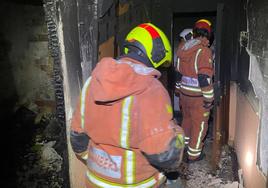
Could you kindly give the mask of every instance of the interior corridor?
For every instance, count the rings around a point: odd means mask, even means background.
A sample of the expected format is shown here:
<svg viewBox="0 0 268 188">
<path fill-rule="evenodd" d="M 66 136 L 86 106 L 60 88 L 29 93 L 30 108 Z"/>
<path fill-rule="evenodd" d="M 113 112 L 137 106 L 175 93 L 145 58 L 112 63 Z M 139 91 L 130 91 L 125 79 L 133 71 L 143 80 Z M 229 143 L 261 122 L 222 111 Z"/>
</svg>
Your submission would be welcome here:
<svg viewBox="0 0 268 188">
<path fill-rule="evenodd" d="M 176 70 L 177 58 L 176 54 L 180 32 L 185 28 L 192 28 L 196 20 L 205 18 L 211 21 L 213 36 L 210 41 L 213 47 L 214 81 L 215 100 L 209 121 L 209 128 L 205 140 L 205 159 L 192 164 L 182 163 L 178 173 L 167 174 L 168 186 L 182 188 L 205 188 L 209 187 L 222 188 L 267 188 L 268 158 L 268 126 L 268 94 L 268 2 L 264 0 L 207 0 L 201 1 L 183 0 L 61 0 L 1 0 L 0 5 L 0 57 L 1 109 L 3 157 L 4 174 L 0 186 L 7 188 L 19 187 L 34 188 L 52 187 L 75 188 L 85 187 L 84 180 L 86 168 L 76 157 L 70 146 L 70 122 L 83 85 L 100 59 L 104 57 L 116 58 L 121 55 L 126 34 L 134 27 L 141 23 L 152 22 L 166 33 L 173 49 L 173 61 L 171 67 L 160 67 L 161 76 L 160 80 L 168 92 L 172 103 L 174 118 L 180 125 L 183 117 L 179 106 L 180 98 L 175 96 L 174 88 L 177 77 Z M 168 183 L 178 181 L 173 185 Z"/>
</svg>

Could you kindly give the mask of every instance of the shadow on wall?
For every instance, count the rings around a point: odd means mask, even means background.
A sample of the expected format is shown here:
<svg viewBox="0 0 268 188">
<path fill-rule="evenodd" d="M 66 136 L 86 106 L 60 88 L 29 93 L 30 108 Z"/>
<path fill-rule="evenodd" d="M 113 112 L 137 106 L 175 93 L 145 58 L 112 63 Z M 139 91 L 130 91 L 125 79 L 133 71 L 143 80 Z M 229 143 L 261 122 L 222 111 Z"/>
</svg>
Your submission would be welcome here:
<svg viewBox="0 0 268 188">
<path fill-rule="evenodd" d="M 5 171 L 3 179 L 13 181 L 8 178 L 14 177 L 13 171 L 15 173 L 16 163 L 15 152 L 15 147 L 16 139 L 12 133 L 15 125 L 13 121 L 12 114 L 17 100 L 17 96 L 14 79 L 12 71 L 12 66 L 9 58 L 9 54 L 11 50 L 11 43 L 6 39 L 2 33 L 0 33 L 0 107 L 0 111 L 1 117 L 0 119 L 2 127 L 1 130 L 1 142 L 3 145 L 1 148 L 4 154 L 4 158 L 2 162 Z M 10 169 L 7 172 L 6 169 Z"/>
<path fill-rule="evenodd" d="M 7 40 L 5 39 L 3 34 L 1 32 L 0 34 L 0 98 L 1 96 L 0 101 L 1 109 L 0 107 L 1 117 L 1 121 L 2 119 L 3 118 L 8 119 L 10 115 L 15 104 L 15 102 L 17 98 L 17 94 L 15 88 L 15 84 L 13 75 L 12 70 L 12 66 L 9 57 L 9 53 L 11 49 L 11 43 Z"/>
</svg>

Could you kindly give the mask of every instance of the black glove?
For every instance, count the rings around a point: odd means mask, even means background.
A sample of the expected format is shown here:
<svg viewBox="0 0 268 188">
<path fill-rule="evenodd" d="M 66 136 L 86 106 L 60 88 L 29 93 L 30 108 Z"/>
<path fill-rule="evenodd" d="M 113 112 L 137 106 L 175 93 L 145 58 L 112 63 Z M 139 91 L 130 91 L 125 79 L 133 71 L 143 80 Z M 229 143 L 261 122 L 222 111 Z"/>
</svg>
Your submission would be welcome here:
<svg viewBox="0 0 268 188">
<path fill-rule="evenodd" d="M 175 95 L 178 97 L 180 97 L 180 82 L 176 82 L 175 85 Z"/>
<path fill-rule="evenodd" d="M 211 109 L 213 106 L 213 101 L 204 101 L 203 107 L 206 109 Z"/>
</svg>

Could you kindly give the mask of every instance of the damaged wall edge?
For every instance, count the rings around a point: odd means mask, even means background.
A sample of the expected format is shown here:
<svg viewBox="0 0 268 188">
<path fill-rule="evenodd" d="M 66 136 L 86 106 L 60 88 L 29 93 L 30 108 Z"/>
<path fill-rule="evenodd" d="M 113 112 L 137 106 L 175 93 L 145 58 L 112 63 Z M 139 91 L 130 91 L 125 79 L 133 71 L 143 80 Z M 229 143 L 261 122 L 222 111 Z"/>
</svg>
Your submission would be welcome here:
<svg viewBox="0 0 268 188">
<path fill-rule="evenodd" d="M 53 83 L 55 91 L 56 107 L 56 114 L 57 118 L 59 121 L 61 128 L 66 129 L 65 118 L 65 102 L 64 100 L 65 98 L 63 90 L 63 79 L 61 63 L 60 40 L 58 36 L 58 30 L 57 28 L 58 20 L 56 1 L 52 0 L 43 0 L 43 4 L 44 8 L 46 24 L 47 24 L 48 34 L 48 43 L 50 52 L 53 59 Z M 69 176 L 68 171 L 69 167 L 68 158 L 67 141 L 66 143 L 64 152 L 63 161 L 63 165 L 62 167 L 65 181 L 63 186 L 65 187 L 69 187 Z M 66 136 L 62 139 L 67 139 Z"/>
<path fill-rule="evenodd" d="M 76 157 L 71 148 L 69 135 L 72 115 L 75 108 L 78 97 L 82 88 L 83 84 L 91 74 L 91 72 L 97 63 L 98 53 L 98 6 L 100 6 L 97 0 L 66 0 L 62 1 L 54 0 L 43 0 L 45 11 L 46 12 L 49 35 L 53 36 L 50 43 L 52 56 L 54 59 L 54 66 L 58 67 L 54 74 L 54 78 L 60 82 L 60 89 L 56 90 L 56 94 L 59 93 L 62 97 L 58 99 L 60 102 L 61 108 L 66 111 L 61 114 L 63 118 L 62 121 L 66 129 L 67 144 L 68 152 L 66 148 L 66 160 L 65 171 L 69 180 L 65 187 L 85 187 L 83 179 L 87 167 L 81 163 Z M 48 23 L 53 22 L 53 27 Z M 49 31 L 51 27 L 54 31 Z"/>
</svg>

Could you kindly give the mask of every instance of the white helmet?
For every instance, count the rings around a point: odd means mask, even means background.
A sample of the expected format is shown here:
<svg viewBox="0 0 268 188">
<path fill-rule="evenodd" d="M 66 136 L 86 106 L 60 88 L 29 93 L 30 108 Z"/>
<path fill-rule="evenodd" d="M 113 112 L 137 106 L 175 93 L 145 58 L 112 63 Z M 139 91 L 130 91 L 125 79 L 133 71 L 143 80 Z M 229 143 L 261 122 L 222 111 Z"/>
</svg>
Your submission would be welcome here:
<svg viewBox="0 0 268 188">
<path fill-rule="evenodd" d="M 178 35 L 181 37 L 186 41 L 191 40 L 189 39 L 193 39 L 193 30 L 188 28 L 186 29 L 185 29 Z"/>
</svg>

